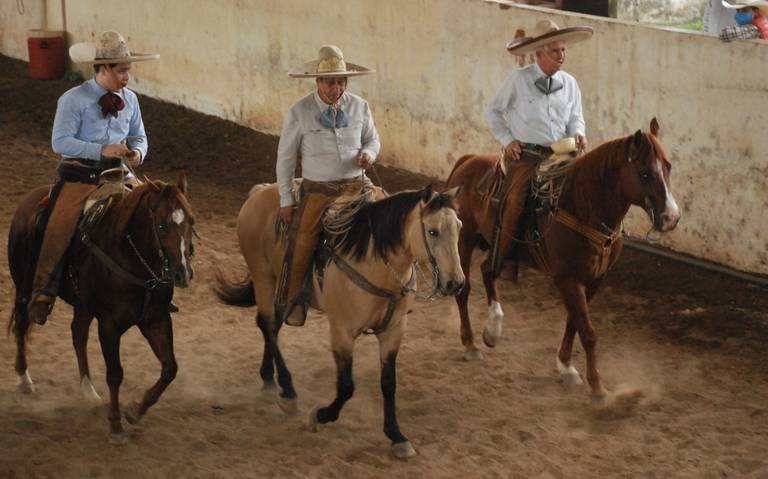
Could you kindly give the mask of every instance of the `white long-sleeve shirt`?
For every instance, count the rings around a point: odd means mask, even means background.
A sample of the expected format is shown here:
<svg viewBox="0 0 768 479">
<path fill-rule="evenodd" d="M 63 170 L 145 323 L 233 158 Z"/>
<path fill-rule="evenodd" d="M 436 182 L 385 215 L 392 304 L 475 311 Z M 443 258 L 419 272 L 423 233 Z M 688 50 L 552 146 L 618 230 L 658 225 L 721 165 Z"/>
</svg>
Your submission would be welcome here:
<svg viewBox="0 0 768 479">
<path fill-rule="evenodd" d="M 379 136 L 374 124 L 370 108 L 367 102 L 359 96 L 345 91 L 337 106 L 348 116 L 348 126 L 343 128 L 327 128 L 320 123 L 320 114 L 329 107 L 320 97 L 316 91 L 304 97 L 292 106 L 285 118 L 279 142 L 276 165 L 276 173 L 281 207 L 293 204 L 292 182 L 299 153 L 301 154 L 302 177 L 315 181 L 335 181 L 352 178 L 361 175 L 361 169 L 357 162 L 358 153 L 365 152 L 374 162 L 380 150 Z"/>
<path fill-rule="evenodd" d="M 566 72 L 558 71 L 552 77 L 563 83 L 563 88 L 547 95 L 540 91 L 534 84 L 536 80 L 545 75 L 538 64 L 534 63 L 526 67 L 512 71 L 486 109 L 485 118 L 494 137 L 505 147 L 514 140 L 548 146 L 563 138 L 585 133 L 585 124 L 582 113 L 581 94 L 575 78 Z"/>
</svg>

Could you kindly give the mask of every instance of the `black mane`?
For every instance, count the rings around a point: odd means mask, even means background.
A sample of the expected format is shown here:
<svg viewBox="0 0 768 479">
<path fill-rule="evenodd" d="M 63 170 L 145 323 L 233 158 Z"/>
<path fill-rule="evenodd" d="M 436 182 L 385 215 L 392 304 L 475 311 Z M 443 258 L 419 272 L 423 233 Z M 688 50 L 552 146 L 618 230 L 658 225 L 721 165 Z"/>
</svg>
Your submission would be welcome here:
<svg viewBox="0 0 768 479">
<path fill-rule="evenodd" d="M 340 238 L 334 246 L 340 254 L 352 256 L 357 261 L 361 260 L 367 252 L 372 237 L 374 244 L 374 255 L 383 258 L 395 251 L 403 244 L 405 218 L 417 205 L 421 201 L 429 199 L 433 195 L 431 186 L 422 190 L 401 192 L 381 200 L 364 204 L 354 216 L 348 232 Z M 439 193 L 430 200 L 427 206 L 427 211 L 433 211 L 448 206 L 453 206 L 452 197 L 443 193 Z"/>
</svg>

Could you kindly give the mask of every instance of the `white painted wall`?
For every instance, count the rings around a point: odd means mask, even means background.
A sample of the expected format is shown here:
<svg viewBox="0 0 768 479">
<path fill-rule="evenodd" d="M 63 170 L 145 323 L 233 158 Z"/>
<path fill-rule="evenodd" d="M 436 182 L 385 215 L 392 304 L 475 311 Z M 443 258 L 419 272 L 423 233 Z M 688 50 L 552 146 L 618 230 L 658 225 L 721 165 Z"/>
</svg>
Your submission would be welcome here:
<svg viewBox="0 0 768 479">
<path fill-rule="evenodd" d="M 650 119 L 657 115 L 664 131 L 663 140 L 673 160 L 673 190 L 685 215 L 679 228 L 662 239 L 662 246 L 755 273 L 768 274 L 768 136 L 764 133 L 768 122 L 768 43 L 756 41 L 727 44 L 701 34 L 521 6 L 504 10 L 478 0 L 336 0 L 332 3 L 303 0 L 271 0 L 245 1 L 133 0 L 130 5 L 118 0 L 67 1 L 69 41 L 89 40 L 107 28 L 122 31 L 135 51 L 159 51 L 162 60 L 134 65 L 134 90 L 270 132 L 279 133 L 283 112 L 313 85 L 312 81 L 288 79 L 285 70 L 315 57 L 319 45 L 332 42 L 343 49 L 347 59 L 379 70 L 376 76 L 350 79 L 350 89 L 370 100 L 382 140 L 382 159 L 387 163 L 445 178 L 458 157 L 469 152 L 497 151 L 498 147 L 484 125 L 482 110 L 514 63 L 503 47 L 518 27 L 530 27 L 540 18 L 549 17 L 562 26 L 590 25 L 598 32 L 592 40 L 571 48 L 566 67 L 581 84 L 589 137 L 592 145 L 648 126 Z M 27 14 L 17 14 L 15 2 L 0 2 L 0 53 L 27 60 L 26 29 L 39 28 L 45 15 L 50 29 L 61 29 L 59 1 L 26 2 Z M 641 210 L 633 209 L 625 225 L 630 233 L 642 237 L 650 225 Z"/>
</svg>

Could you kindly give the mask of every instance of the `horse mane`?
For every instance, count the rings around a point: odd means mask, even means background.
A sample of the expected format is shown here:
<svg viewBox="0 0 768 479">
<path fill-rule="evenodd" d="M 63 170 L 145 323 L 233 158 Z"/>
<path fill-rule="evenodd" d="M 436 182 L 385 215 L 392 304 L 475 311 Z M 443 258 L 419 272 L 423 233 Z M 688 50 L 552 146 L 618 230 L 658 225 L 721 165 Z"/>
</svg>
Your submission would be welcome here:
<svg viewBox="0 0 768 479">
<path fill-rule="evenodd" d="M 128 228 L 138 209 L 149 193 L 156 192 L 161 198 L 168 195 L 167 191 L 173 191 L 173 197 L 182 208 L 186 216 L 190 218 L 190 222 L 194 224 L 194 213 L 189 202 L 177 186 L 157 180 L 150 180 L 146 179 L 145 183 L 134 187 L 134 189 L 116 204 L 112 212 L 116 217 L 111 229 L 111 234 L 113 241 L 117 241 L 124 235 Z"/>
<path fill-rule="evenodd" d="M 372 238 L 374 256 L 382 258 L 386 258 L 388 254 L 394 252 L 403 244 L 404 228 L 405 219 L 418 203 L 425 200 L 429 200 L 425 208 L 425 212 L 432 212 L 445 207 L 454 207 L 453 197 L 444 193 L 437 193 L 430 197 L 432 188 L 421 190 L 401 192 L 378 201 L 363 204 L 353 217 L 346 233 L 338 238 L 334 245 L 342 255 L 351 255 L 357 262 L 366 255 Z"/>
</svg>

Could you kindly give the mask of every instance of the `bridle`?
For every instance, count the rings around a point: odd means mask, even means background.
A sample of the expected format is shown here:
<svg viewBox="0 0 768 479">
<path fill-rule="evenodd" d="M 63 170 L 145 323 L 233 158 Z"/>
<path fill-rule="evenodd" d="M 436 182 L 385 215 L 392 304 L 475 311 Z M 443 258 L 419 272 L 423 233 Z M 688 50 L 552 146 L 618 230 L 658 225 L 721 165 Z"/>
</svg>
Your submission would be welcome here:
<svg viewBox="0 0 768 479">
<path fill-rule="evenodd" d="M 80 240 L 109 270 L 122 279 L 134 285 L 144 288 L 144 298 L 141 313 L 137 323 L 141 323 L 146 317 L 153 293 L 161 286 L 173 285 L 173 280 L 170 269 L 170 258 L 163 245 L 161 238 L 164 234 L 159 232 L 160 227 L 157 223 L 155 214 L 160 198 L 149 207 L 153 236 L 157 250 L 157 254 L 161 261 L 161 269 L 158 275 L 153 269 L 139 250 L 128 232 L 125 233 L 125 237 L 135 255 L 150 275 L 150 279 L 142 279 L 128 271 L 114 260 L 91 240 L 90 233 L 82 232 Z"/>
<path fill-rule="evenodd" d="M 394 311 L 398 303 L 409 294 L 415 291 L 416 281 L 416 263 L 411 265 L 411 274 L 409 279 L 406 283 L 402 283 L 387 257 L 383 258 L 384 264 L 390 271 L 400 286 L 399 291 L 393 292 L 373 284 L 344 259 L 331 247 L 327 246 L 330 257 L 336 266 L 358 287 L 375 296 L 387 299 L 387 309 L 381 322 L 374 328 L 362 331 L 363 334 L 373 334 L 378 335 L 386 330 L 393 316 Z M 427 240 L 427 234 L 424 222 L 424 207 L 421 205 L 420 218 L 422 236 L 431 266 L 434 287 L 430 297 L 434 295 L 439 281 L 439 267 Z"/>
</svg>

